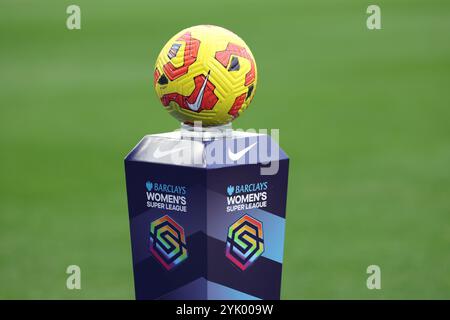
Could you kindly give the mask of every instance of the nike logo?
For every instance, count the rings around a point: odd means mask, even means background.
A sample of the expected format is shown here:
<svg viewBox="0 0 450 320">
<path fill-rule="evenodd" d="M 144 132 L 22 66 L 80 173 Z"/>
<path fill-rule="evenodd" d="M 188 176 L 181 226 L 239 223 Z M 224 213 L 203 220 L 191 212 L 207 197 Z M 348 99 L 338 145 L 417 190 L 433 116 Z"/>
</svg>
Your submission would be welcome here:
<svg viewBox="0 0 450 320">
<path fill-rule="evenodd" d="M 187 146 L 180 147 L 176 147 L 169 150 L 160 150 L 159 145 L 156 150 L 154 152 L 153 157 L 157 159 L 165 157 L 168 155 L 181 151 L 187 148 L 185 147 Z"/>
<path fill-rule="evenodd" d="M 246 153 L 250 151 L 257 143 L 256 142 L 251 145 L 240 151 L 235 153 L 228 149 L 228 155 L 229 157 L 232 161 L 236 161 L 243 157 Z"/>
<path fill-rule="evenodd" d="M 190 109 L 194 111 L 198 111 L 201 105 L 204 93 L 207 83 L 210 73 L 210 71 L 208 71 L 208 73 L 206 77 L 198 94 L 196 101 L 192 104 L 187 101 L 186 100 L 187 105 Z"/>
</svg>

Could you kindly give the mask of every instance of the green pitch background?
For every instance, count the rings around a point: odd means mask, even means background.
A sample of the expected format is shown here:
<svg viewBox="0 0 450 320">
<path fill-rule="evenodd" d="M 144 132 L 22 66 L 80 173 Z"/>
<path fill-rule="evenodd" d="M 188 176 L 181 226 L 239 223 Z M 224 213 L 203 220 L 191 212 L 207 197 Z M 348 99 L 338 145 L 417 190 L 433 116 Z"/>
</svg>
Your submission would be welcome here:
<svg viewBox="0 0 450 320">
<path fill-rule="evenodd" d="M 282 145 L 291 158 L 286 245 L 282 297 L 288 299 L 341 298 L 450 298 L 450 3 L 446 1 L 375 1 L 382 9 L 382 31 L 369 31 L 366 27 L 366 8 L 373 1 L 259 1 L 187 1 L 31 1 L 1 0 L 0 8 L 0 298 L 133 298 L 132 273 L 123 164 L 124 155 L 146 134 L 174 130 L 179 124 L 164 111 L 152 89 L 152 70 L 155 59 L 165 41 L 182 28 L 198 24 L 214 24 L 226 27 L 241 36 L 251 48 L 258 64 L 259 80 L 256 96 L 250 108 L 234 124 L 235 128 L 280 128 Z M 70 291 L 65 288 L 65 269 L 71 263 L 82 268 L 82 291 Z M 82 12 L 82 30 L 66 30 L 66 6 L 78 3 Z M 382 268 L 382 290 L 366 289 L 366 267 L 373 263 Z"/>
</svg>

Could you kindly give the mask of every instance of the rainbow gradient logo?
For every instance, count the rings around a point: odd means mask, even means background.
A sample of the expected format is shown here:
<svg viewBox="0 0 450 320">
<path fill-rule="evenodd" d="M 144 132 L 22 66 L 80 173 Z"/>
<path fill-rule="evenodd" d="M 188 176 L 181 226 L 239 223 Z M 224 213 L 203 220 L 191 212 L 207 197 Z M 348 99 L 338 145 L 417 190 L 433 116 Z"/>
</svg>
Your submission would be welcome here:
<svg viewBox="0 0 450 320">
<path fill-rule="evenodd" d="M 253 264 L 264 251 L 263 228 L 262 224 L 263 223 L 248 215 L 244 215 L 230 226 L 228 230 L 228 234 L 226 244 L 226 249 L 225 254 L 228 259 L 241 270 L 244 271 Z"/>
<path fill-rule="evenodd" d="M 150 250 L 152 254 L 161 264 L 166 270 L 170 270 L 177 266 L 188 258 L 187 248 L 184 229 L 180 225 L 167 215 L 164 216 L 150 223 Z"/>
</svg>

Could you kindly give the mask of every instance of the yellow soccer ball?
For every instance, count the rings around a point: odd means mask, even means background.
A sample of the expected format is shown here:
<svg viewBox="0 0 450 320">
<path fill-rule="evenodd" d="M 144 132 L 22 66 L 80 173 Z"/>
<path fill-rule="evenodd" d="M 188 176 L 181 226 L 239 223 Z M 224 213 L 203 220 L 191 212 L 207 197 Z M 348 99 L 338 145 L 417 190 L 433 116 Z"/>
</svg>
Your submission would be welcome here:
<svg viewBox="0 0 450 320">
<path fill-rule="evenodd" d="M 154 87 L 160 100 L 169 113 L 181 122 L 192 125 L 196 121 L 201 121 L 203 126 L 215 126 L 227 124 L 236 118 L 248 107 L 254 96 L 257 80 L 257 67 L 253 56 L 249 48 L 243 40 L 229 30 L 220 27 L 207 25 L 200 25 L 183 30 L 170 39 L 160 52 L 155 65 L 154 76 Z"/>
</svg>

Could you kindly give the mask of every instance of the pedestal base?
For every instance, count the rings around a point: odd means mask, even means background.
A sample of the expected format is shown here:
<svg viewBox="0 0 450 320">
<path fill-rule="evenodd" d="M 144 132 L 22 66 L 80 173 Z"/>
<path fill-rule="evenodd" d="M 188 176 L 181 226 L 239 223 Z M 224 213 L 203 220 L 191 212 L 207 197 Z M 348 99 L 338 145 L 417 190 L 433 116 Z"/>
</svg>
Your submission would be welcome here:
<svg viewBox="0 0 450 320">
<path fill-rule="evenodd" d="M 146 136 L 125 159 L 125 163 L 136 299 L 279 299 L 283 256 L 288 168 L 288 157 L 269 136 L 244 133 L 234 133 L 230 136 L 207 141 L 184 139 L 179 131 L 166 134 Z"/>
</svg>

